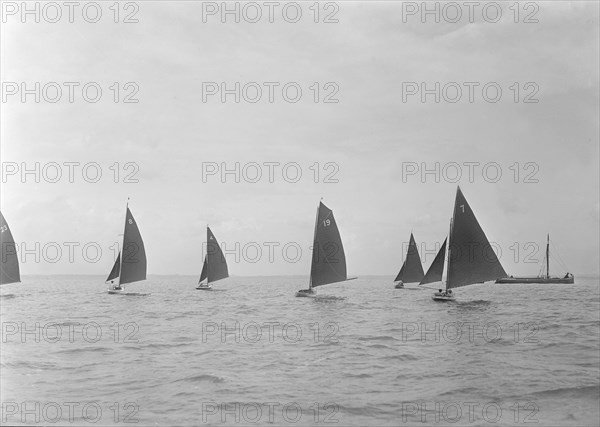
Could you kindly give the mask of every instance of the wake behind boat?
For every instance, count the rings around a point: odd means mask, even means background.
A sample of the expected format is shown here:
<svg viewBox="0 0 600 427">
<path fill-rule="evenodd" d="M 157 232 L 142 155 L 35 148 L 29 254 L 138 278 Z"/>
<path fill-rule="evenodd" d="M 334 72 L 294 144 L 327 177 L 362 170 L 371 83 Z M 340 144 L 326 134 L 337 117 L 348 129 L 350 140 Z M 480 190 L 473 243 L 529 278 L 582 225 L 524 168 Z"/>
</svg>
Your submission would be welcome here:
<svg viewBox="0 0 600 427">
<path fill-rule="evenodd" d="M 452 289 L 477 283 L 503 278 L 507 275 L 476 218 L 461 190 L 457 187 L 453 216 L 451 222 L 448 243 L 448 255 L 446 289 L 440 289 L 431 297 L 436 301 L 445 301 L 454 300 Z"/>
<path fill-rule="evenodd" d="M 122 249 L 119 253 L 111 271 L 105 283 L 110 282 L 108 293 L 113 294 L 127 295 L 132 293 L 125 293 L 124 284 L 140 281 L 146 279 L 147 262 L 144 244 L 136 222 L 127 204 L 126 211 L 125 226 L 123 236 Z"/>
<path fill-rule="evenodd" d="M 567 272 L 564 277 L 554 277 L 550 276 L 550 267 L 549 263 L 550 255 L 550 246 L 549 233 L 547 236 L 547 241 L 545 257 L 545 274 L 540 274 L 535 277 L 514 277 L 512 276 L 496 280 L 496 283 L 504 284 L 509 283 L 539 284 L 574 284 L 574 275 Z"/>
<path fill-rule="evenodd" d="M 332 211 L 320 201 L 317 211 L 313 243 L 313 252 L 309 285 L 308 289 L 300 290 L 296 292 L 296 297 L 316 297 L 315 287 L 355 279 L 347 277 L 346 259 L 339 231 Z"/>
<path fill-rule="evenodd" d="M 212 290 L 211 283 L 229 277 L 227 264 L 224 256 L 216 238 L 208 226 L 207 227 L 207 252 L 204 261 L 203 266 L 197 288 L 197 290 Z M 206 278 L 206 283 L 201 283 L 205 280 Z"/>
<path fill-rule="evenodd" d="M 416 243 L 411 231 L 406 258 L 398 274 L 394 280 L 396 284 L 395 289 L 405 289 L 405 283 L 410 283 L 414 282 L 418 283 L 424 278 L 424 272 Z"/>
</svg>

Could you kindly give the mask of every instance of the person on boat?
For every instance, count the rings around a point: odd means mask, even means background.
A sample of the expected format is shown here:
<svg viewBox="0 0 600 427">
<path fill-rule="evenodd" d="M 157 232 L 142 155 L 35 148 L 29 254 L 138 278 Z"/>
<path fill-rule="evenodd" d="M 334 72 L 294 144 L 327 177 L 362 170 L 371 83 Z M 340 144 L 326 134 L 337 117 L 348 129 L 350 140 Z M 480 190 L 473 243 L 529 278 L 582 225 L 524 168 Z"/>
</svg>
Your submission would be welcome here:
<svg viewBox="0 0 600 427">
<path fill-rule="evenodd" d="M 442 294 L 440 293 L 442 293 L 442 289 L 438 289 L 438 293 Z"/>
<path fill-rule="evenodd" d="M 565 279 L 570 277 L 570 273 L 568 271 L 564 277 Z"/>
</svg>

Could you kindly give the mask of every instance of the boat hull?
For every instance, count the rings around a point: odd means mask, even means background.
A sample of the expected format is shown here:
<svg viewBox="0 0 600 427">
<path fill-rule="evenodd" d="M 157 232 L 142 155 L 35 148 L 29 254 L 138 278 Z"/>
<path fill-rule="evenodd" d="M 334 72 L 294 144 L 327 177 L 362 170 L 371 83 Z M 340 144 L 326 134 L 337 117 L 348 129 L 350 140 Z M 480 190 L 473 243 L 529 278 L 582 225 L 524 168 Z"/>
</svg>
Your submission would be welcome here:
<svg viewBox="0 0 600 427">
<path fill-rule="evenodd" d="M 139 293 L 137 292 L 128 292 L 124 290 L 108 290 L 108 294 L 118 295 L 129 296 L 145 296 L 150 294 Z"/>
<path fill-rule="evenodd" d="M 404 284 L 400 283 L 399 283 L 397 284 L 396 284 L 394 288 L 397 289 L 404 289 Z"/>
<path fill-rule="evenodd" d="M 212 286 L 210 285 L 205 285 L 203 286 L 199 286 L 195 289 L 198 290 L 212 290 Z"/>
<path fill-rule="evenodd" d="M 526 277 L 510 277 L 496 280 L 495 283 L 504 284 L 516 283 L 531 284 L 574 284 L 574 277 L 560 278 Z"/>
<path fill-rule="evenodd" d="M 452 301 L 456 298 L 452 295 L 449 295 L 444 292 L 441 293 L 437 292 L 432 295 L 432 299 L 435 301 Z"/>
<path fill-rule="evenodd" d="M 297 291 L 295 295 L 297 297 L 305 297 L 312 298 L 316 297 L 316 292 L 312 290 L 299 290 L 301 291 Z"/>
</svg>

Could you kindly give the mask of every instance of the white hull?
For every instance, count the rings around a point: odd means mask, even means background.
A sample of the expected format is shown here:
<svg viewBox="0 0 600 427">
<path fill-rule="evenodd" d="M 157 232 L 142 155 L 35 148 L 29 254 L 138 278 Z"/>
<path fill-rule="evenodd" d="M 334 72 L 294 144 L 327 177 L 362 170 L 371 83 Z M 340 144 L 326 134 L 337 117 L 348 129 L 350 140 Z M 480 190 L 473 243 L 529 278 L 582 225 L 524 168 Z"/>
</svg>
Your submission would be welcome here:
<svg viewBox="0 0 600 427">
<path fill-rule="evenodd" d="M 109 289 L 108 292 L 108 294 L 118 295 L 131 296 L 145 296 L 150 294 L 146 294 L 137 292 L 128 292 L 124 290 L 115 290 Z"/>
<path fill-rule="evenodd" d="M 200 285 L 195 289 L 198 290 L 212 290 L 212 286 L 210 285 Z"/>
</svg>

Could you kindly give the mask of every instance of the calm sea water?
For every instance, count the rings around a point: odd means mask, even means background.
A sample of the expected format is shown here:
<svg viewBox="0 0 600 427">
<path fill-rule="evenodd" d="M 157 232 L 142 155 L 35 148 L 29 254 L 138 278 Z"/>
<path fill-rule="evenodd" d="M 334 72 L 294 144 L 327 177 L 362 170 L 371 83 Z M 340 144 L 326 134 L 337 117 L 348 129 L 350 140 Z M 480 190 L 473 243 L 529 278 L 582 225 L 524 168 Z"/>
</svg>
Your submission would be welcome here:
<svg viewBox="0 0 600 427">
<path fill-rule="evenodd" d="M 477 285 L 457 290 L 457 302 L 437 303 L 431 300 L 431 290 L 394 290 L 390 278 L 370 277 L 320 288 L 318 299 L 294 298 L 294 291 L 306 286 L 306 277 L 234 277 L 216 283 L 212 292 L 194 290 L 197 277 L 156 277 L 127 287 L 146 296 L 107 295 L 102 277 L 83 276 L 47 277 L 25 277 L 22 283 L 1 287 L 2 350 L 1 355 L 1 395 L 4 424 L 121 425 L 131 422 L 141 425 L 436 425 L 598 425 L 600 393 L 600 299 L 598 278 L 577 278 L 577 285 Z"/>
</svg>

